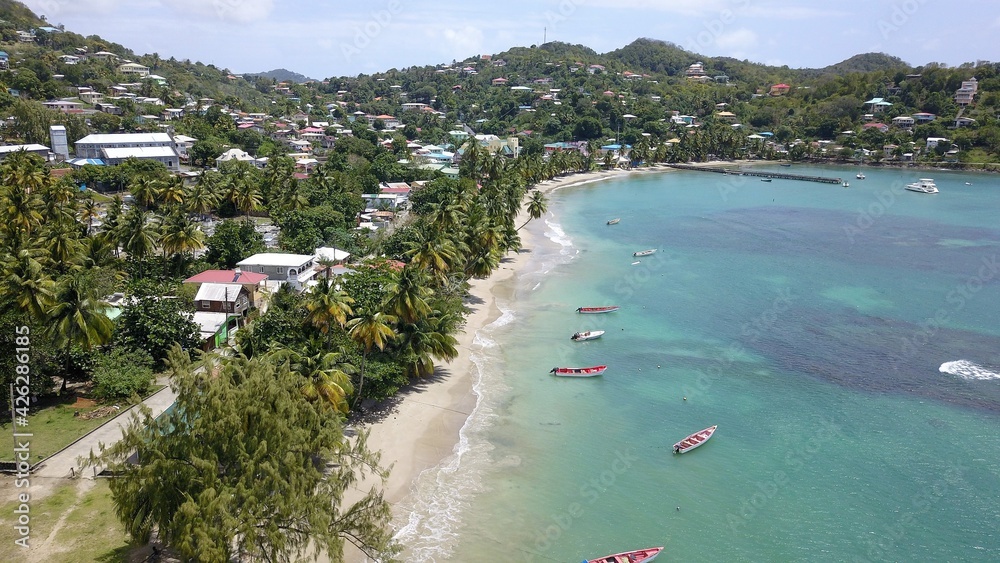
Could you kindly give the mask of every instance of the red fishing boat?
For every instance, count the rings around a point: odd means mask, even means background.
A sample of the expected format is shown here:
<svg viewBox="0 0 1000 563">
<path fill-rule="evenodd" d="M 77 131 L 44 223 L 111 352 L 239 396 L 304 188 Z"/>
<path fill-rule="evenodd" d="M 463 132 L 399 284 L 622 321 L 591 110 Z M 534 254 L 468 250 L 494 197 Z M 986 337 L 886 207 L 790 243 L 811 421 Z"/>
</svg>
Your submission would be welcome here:
<svg viewBox="0 0 1000 563">
<path fill-rule="evenodd" d="M 674 444 L 673 449 L 675 453 L 685 453 L 698 447 L 704 444 L 707 440 L 711 438 L 717 428 L 717 424 L 698 432 L 692 434 L 680 441 Z"/>
<path fill-rule="evenodd" d="M 599 307 L 579 307 L 577 310 L 578 313 L 587 314 L 591 314 L 608 313 L 613 312 L 619 310 L 620 306 L 603 306 Z"/>
<path fill-rule="evenodd" d="M 549 373 L 562 377 L 592 377 L 601 375 L 606 371 L 607 367 L 606 365 L 601 365 L 597 366 L 585 367 L 579 368 L 557 367 L 553 368 Z"/>
<path fill-rule="evenodd" d="M 663 547 L 655 547 L 614 554 L 594 559 L 584 560 L 583 563 L 648 563 L 654 560 L 664 549 Z"/>
</svg>

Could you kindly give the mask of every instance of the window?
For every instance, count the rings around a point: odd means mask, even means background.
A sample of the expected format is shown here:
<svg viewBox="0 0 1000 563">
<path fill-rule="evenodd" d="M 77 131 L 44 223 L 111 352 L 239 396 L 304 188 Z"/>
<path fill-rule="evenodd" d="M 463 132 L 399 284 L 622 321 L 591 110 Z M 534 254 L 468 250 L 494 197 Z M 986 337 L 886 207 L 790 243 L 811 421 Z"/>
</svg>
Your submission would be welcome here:
<svg viewBox="0 0 1000 563">
<path fill-rule="evenodd" d="M 278 267 L 277 270 L 277 274 L 284 274 L 284 268 L 282 267 Z"/>
<path fill-rule="evenodd" d="M 202 301 L 201 304 L 201 308 L 204 309 L 209 309 L 210 307 L 210 302 L 206 301 Z"/>
</svg>

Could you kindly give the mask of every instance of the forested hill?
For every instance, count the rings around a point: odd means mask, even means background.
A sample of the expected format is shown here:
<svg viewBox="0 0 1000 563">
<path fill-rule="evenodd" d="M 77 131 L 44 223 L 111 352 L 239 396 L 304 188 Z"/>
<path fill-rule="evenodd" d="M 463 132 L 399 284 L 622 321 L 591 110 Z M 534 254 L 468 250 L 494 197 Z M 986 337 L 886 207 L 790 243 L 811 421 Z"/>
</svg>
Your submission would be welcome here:
<svg viewBox="0 0 1000 563">
<path fill-rule="evenodd" d="M 300 84 L 312 81 L 314 80 L 299 73 L 282 68 L 265 72 L 249 73 L 245 73 L 245 77 L 249 75 L 268 78 L 278 82 L 288 82 Z"/>
</svg>

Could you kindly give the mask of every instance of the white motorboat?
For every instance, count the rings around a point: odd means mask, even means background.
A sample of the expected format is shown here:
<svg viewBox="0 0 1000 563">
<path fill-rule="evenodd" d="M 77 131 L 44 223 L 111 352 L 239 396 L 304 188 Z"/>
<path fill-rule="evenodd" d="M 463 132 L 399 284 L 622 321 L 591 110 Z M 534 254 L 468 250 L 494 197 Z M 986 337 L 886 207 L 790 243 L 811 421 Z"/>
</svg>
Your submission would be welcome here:
<svg viewBox="0 0 1000 563">
<path fill-rule="evenodd" d="M 911 191 L 922 193 L 934 194 L 940 192 L 933 180 L 934 179 L 925 178 L 924 179 L 920 179 L 916 182 L 906 185 L 904 189 Z"/>
<path fill-rule="evenodd" d="M 866 177 L 863 172 L 859 172 L 856 176 L 856 178 L 860 180 L 864 180 Z"/>
<path fill-rule="evenodd" d="M 601 337 L 606 331 L 600 330 L 594 330 L 592 331 L 587 331 L 577 332 L 571 336 L 571 340 L 579 342 L 580 341 L 593 340 Z"/>
<path fill-rule="evenodd" d="M 634 252 L 633 255 L 635 257 L 642 257 L 651 255 L 655 253 L 657 249 L 647 249 L 649 250 L 645 250 Z"/>
</svg>

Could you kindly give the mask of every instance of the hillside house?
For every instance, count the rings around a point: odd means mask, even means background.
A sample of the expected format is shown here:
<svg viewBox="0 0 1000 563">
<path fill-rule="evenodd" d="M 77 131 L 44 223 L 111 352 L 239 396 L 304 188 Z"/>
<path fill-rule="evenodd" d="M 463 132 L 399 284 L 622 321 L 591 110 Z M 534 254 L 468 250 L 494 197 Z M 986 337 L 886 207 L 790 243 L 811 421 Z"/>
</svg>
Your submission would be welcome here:
<svg viewBox="0 0 1000 563">
<path fill-rule="evenodd" d="M 308 284 L 316 275 L 316 258 L 312 255 L 304 255 L 281 253 L 260 253 L 243 260 L 237 264 L 242 271 L 268 274 L 268 280 L 286 283 L 294 289 L 301 291 L 305 289 Z"/>
</svg>

